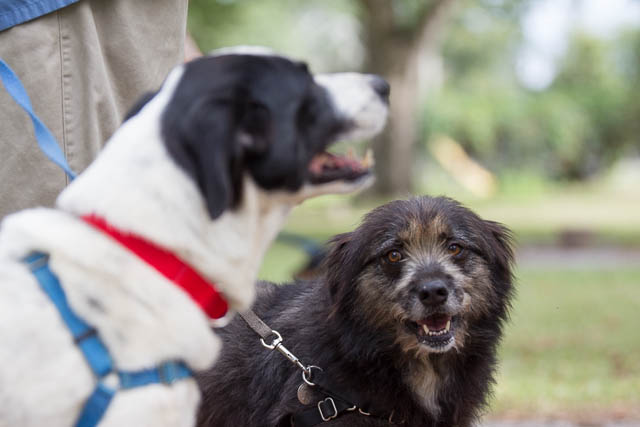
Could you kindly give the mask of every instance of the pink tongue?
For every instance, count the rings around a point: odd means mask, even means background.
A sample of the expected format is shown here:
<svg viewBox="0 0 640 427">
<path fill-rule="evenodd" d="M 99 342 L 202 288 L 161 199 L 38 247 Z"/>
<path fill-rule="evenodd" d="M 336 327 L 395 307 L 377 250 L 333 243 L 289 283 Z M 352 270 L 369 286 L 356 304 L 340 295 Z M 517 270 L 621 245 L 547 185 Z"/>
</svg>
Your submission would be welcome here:
<svg viewBox="0 0 640 427">
<path fill-rule="evenodd" d="M 310 171 L 315 174 L 320 174 L 322 171 L 324 162 L 325 162 L 324 158 L 320 155 L 319 155 L 312 158 L 309 168 Z"/>
<path fill-rule="evenodd" d="M 316 155 L 312 159 L 309 169 L 312 173 L 319 174 L 325 169 L 340 169 L 348 167 L 353 170 L 360 170 L 363 168 L 361 162 L 356 159 L 352 159 L 345 157 L 337 156 L 327 152 Z"/>
<path fill-rule="evenodd" d="M 437 331 L 445 329 L 447 323 L 450 319 L 450 316 L 443 314 L 436 314 L 430 316 L 425 319 L 423 323 L 428 327 L 430 331 Z"/>
</svg>

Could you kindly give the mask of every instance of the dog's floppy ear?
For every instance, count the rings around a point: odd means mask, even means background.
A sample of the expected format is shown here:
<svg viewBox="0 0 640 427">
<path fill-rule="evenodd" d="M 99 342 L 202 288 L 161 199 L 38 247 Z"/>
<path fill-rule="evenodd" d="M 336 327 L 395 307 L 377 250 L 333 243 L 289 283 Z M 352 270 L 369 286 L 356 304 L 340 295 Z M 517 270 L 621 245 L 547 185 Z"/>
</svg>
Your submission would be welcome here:
<svg viewBox="0 0 640 427">
<path fill-rule="evenodd" d="M 226 210 L 236 208 L 241 198 L 243 173 L 246 160 L 263 154 L 268 150 L 270 114 L 268 108 L 258 102 L 254 102 L 242 87 L 225 93 L 214 93 L 198 98 L 198 93 L 182 94 L 176 95 L 163 114 L 162 127 L 163 136 L 169 152 L 175 160 L 196 182 L 204 198 L 211 219 L 215 219 Z"/>
<path fill-rule="evenodd" d="M 251 155 L 260 155 L 267 151 L 269 145 L 268 134 L 268 129 L 270 121 L 270 113 L 268 108 L 261 103 L 249 100 L 248 95 L 237 109 L 238 121 L 235 138 L 246 154 Z"/>
<path fill-rule="evenodd" d="M 513 244 L 513 239 L 512 232 L 505 226 L 497 222 L 485 220 L 484 223 L 489 238 L 487 243 L 489 247 L 488 252 L 492 258 L 492 265 L 497 267 L 495 273 L 501 276 L 502 280 L 510 281 L 512 273 L 511 269 L 514 261 Z"/>
<path fill-rule="evenodd" d="M 354 242 L 354 233 L 350 232 L 334 236 L 329 243 L 330 249 L 325 261 L 324 269 L 332 300 L 340 300 L 344 301 L 351 289 L 352 282 L 357 274 L 357 270 L 361 265 L 360 258 L 361 254 Z"/>
<path fill-rule="evenodd" d="M 163 136 L 168 150 L 173 158 L 197 184 L 205 200 L 207 209 L 211 219 L 216 219 L 226 210 L 236 206 L 241 196 L 242 182 L 242 146 L 236 142 L 235 119 L 232 108 L 225 102 L 204 98 L 189 105 L 187 111 L 165 111 L 163 123 Z"/>
</svg>

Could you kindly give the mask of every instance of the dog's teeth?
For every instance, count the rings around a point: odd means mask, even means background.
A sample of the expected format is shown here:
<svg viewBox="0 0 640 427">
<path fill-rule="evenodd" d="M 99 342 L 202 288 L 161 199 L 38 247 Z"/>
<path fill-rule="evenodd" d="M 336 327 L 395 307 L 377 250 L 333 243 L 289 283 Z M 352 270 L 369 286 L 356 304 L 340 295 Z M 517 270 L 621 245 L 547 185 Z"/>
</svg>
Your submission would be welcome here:
<svg viewBox="0 0 640 427">
<path fill-rule="evenodd" d="M 449 322 L 448 320 L 445 328 L 445 332 L 448 332 L 450 329 L 451 324 L 451 320 L 449 320 Z"/>
<path fill-rule="evenodd" d="M 361 162 L 362 166 L 366 168 L 370 168 L 374 166 L 375 161 L 374 160 L 373 152 L 371 148 L 368 148 L 362 161 Z"/>
<path fill-rule="evenodd" d="M 423 324 L 422 327 L 425 333 L 425 334 L 429 335 L 430 333 L 429 329 L 428 329 L 427 325 Z"/>
<path fill-rule="evenodd" d="M 346 156 L 349 159 L 354 159 L 355 157 L 354 149 L 351 147 L 349 147 L 347 151 Z"/>
</svg>

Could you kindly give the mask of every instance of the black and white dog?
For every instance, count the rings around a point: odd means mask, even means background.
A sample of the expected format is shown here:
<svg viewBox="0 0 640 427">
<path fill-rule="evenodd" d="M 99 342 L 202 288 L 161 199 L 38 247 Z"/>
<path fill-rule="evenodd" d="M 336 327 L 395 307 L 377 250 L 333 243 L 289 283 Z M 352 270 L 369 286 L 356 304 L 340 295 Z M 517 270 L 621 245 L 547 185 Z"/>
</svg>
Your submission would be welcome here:
<svg viewBox="0 0 640 427">
<path fill-rule="evenodd" d="M 176 286 L 187 272 L 216 288 L 218 311 L 246 309 L 254 299 L 254 281 L 263 256 L 293 206 L 314 195 L 355 191 L 372 181 L 367 162 L 330 154 L 325 151 L 334 140 L 368 138 L 382 129 L 387 115 L 388 85 L 380 77 L 352 73 L 313 76 L 302 63 L 272 54 L 250 50 L 215 54 L 178 67 L 170 73 L 160 90 L 140 104 L 111 138 L 97 160 L 59 196 L 56 209 L 32 209 L 5 218 L 0 235 L 0 426 L 68 426 L 74 423 L 97 382 L 58 311 L 22 260 L 33 252 L 46 253 L 51 271 L 58 277 L 72 311 L 98 332 L 118 371 L 140 371 L 170 360 L 180 360 L 193 370 L 207 369 L 216 360 L 221 344 L 210 328 L 211 311 L 207 301 Z M 194 423 L 200 394 L 193 378 L 169 384 L 155 384 L 117 392 L 101 421 L 100 426 L 188 426 Z M 171 275 L 135 251 L 139 244 L 180 265 L 178 273 Z M 109 374 L 102 381 L 117 390 L 119 377 Z"/>
<path fill-rule="evenodd" d="M 311 387 L 304 383 L 300 369 L 276 352 L 265 349 L 244 321 L 237 318 L 219 332 L 224 342 L 220 358 L 213 368 L 199 376 L 203 397 L 198 427 L 278 427 L 324 425 L 350 427 L 402 425 L 409 427 L 470 427 L 477 421 L 488 398 L 496 365 L 496 354 L 512 293 L 512 255 L 510 233 L 504 226 L 481 218 L 451 199 L 420 197 L 392 202 L 370 212 L 356 230 L 336 237 L 327 256 L 324 273 L 316 280 L 280 286 L 261 282 L 254 310 L 269 326 L 281 334 L 284 345 L 306 365 L 315 365 L 323 370 L 311 368 Z"/>
</svg>

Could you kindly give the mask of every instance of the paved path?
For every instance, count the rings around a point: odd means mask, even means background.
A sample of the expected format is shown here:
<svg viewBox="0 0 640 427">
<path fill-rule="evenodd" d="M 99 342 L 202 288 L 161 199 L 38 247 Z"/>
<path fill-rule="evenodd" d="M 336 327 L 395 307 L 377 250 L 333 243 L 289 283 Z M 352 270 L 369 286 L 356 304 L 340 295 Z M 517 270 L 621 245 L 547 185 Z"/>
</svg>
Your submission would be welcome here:
<svg viewBox="0 0 640 427">
<path fill-rule="evenodd" d="M 604 246 L 573 248 L 566 248 L 551 246 L 525 246 L 517 250 L 517 265 L 522 268 L 568 269 L 577 269 L 586 270 L 608 268 L 625 268 L 640 267 L 640 247 L 628 248 Z"/>
<path fill-rule="evenodd" d="M 594 422 L 592 423 L 588 422 L 574 423 L 566 421 L 528 420 L 530 421 L 488 421 L 483 423 L 481 427 L 640 427 L 640 421 L 622 421 L 600 422 Z"/>
</svg>

